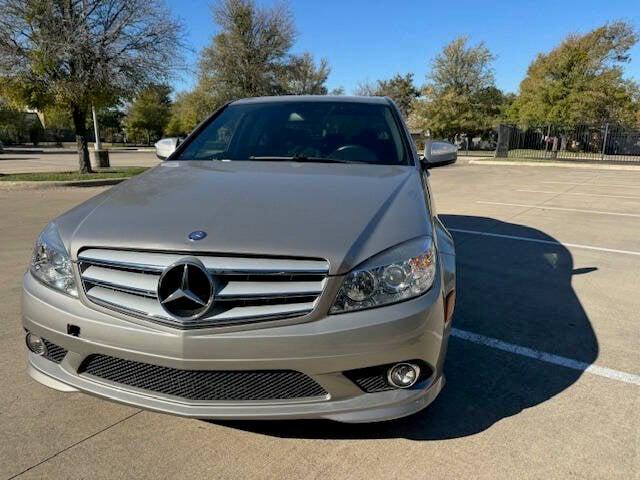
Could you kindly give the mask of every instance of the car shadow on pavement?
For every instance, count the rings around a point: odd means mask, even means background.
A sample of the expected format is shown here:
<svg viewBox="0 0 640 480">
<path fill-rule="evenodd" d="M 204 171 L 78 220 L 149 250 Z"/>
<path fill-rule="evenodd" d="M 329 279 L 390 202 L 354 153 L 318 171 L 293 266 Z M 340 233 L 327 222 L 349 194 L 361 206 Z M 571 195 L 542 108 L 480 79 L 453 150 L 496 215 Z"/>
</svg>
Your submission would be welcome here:
<svg viewBox="0 0 640 480">
<path fill-rule="evenodd" d="M 557 241 L 543 232 L 527 226 L 503 222 L 492 218 L 453 215 L 441 215 L 442 220 L 455 236 L 457 255 L 458 283 L 458 298 L 453 324 L 455 328 L 591 364 L 598 355 L 598 343 L 588 318 L 571 285 L 572 275 L 592 273 L 595 267 L 581 264 L 575 271 L 571 253 L 562 245 L 555 243 L 538 243 L 454 231 L 463 230 L 522 237 L 552 242 Z M 277 437 L 323 439 L 362 439 L 403 438 L 415 440 L 437 440 L 463 437 L 481 432 L 501 420 L 543 403 L 572 385 L 580 377 L 582 372 L 480 345 L 451 336 L 445 367 L 447 384 L 434 403 L 418 414 L 402 419 L 380 423 L 351 425 L 319 420 L 289 421 L 228 421 L 216 423 L 229 427 Z"/>
</svg>

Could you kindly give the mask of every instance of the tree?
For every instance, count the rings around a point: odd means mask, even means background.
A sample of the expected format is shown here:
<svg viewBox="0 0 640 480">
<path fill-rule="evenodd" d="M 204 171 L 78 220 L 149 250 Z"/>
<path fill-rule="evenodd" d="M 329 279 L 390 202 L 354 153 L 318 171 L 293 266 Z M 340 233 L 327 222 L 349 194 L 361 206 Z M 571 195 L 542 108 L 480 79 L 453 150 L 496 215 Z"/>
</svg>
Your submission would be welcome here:
<svg viewBox="0 0 640 480">
<path fill-rule="evenodd" d="M 427 78 L 431 80 L 432 87 L 437 93 L 454 92 L 459 95 L 467 95 L 471 96 L 480 91 L 494 86 L 494 76 L 491 64 L 496 58 L 482 42 L 474 46 L 467 46 L 468 38 L 463 36 L 455 39 L 444 47 L 443 51 L 433 59 L 430 73 Z"/>
<path fill-rule="evenodd" d="M 290 57 L 288 53 L 292 46 L 296 35 L 291 13 L 285 4 L 279 4 L 270 8 L 257 6 L 253 0 L 223 0 L 213 8 L 214 19 L 221 31 L 214 37 L 211 45 L 203 50 L 199 65 L 200 76 L 199 83 L 205 86 L 219 98 L 219 103 L 238 98 L 282 93 L 281 81 L 289 64 Z"/>
<path fill-rule="evenodd" d="M 181 47 L 181 25 L 175 21 L 161 0 L 72 0 L 58 1 L 36 0 L 0 0 L 0 72 L 2 93 L 11 97 L 16 104 L 41 109 L 53 106 L 64 108 L 72 118 L 77 142 L 80 172 L 91 171 L 87 145 L 87 115 L 92 105 L 100 106 L 117 103 L 118 99 L 130 97 L 143 86 L 167 78 L 177 65 L 177 52 Z"/>
<path fill-rule="evenodd" d="M 151 138 L 157 139 L 161 137 L 169 121 L 169 116 L 171 109 L 171 101 L 170 96 L 172 88 L 167 85 L 151 85 L 143 90 L 133 101 L 127 111 L 126 128 L 128 135 L 136 137 L 142 132 L 146 137 L 147 144 L 151 144 Z"/>
<path fill-rule="evenodd" d="M 206 115 L 206 113 L 201 111 L 202 103 L 197 92 L 194 91 L 190 92 L 181 92 L 177 94 L 171 109 L 169 121 L 165 131 L 167 136 L 185 136 L 189 134 Z"/>
<path fill-rule="evenodd" d="M 0 98 L 0 140 L 4 142 L 13 142 L 20 141 L 26 133 L 28 129 L 23 112 L 22 112 L 15 108 L 8 102 L 4 99 Z"/>
<path fill-rule="evenodd" d="M 166 134 L 170 136 L 184 136 L 191 132 L 196 126 L 210 115 L 226 101 L 219 95 L 209 90 L 200 83 L 191 91 L 178 93 L 171 109 L 169 121 L 166 130 Z"/>
<path fill-rule="evenodd" d="M 423 88 L 422 95 L 413 105 L 414 109 L 409 119 L 409 123 L 412 128 L 431 131 L 433 135 L 449 138 L 462 133 L 473 135 L 485 133 L 492 129 L 503 109 L 505 98 L 501 91 L 495 87 L 493 71 L 491 65 L 495 57 L 482 42 L 474 46 L 469 46 L 467 37 L 459 37 L 444 47 L 443 51 L 433 60 L 430 73 L 427 78 L 429 83 Z"/>
<path fill-rule="evenodd" d="M 106 141 L 117 142 L 123 142 L 125 137 L 123 136 L 124 131 L 126 114 L 122 104 L 118 104 L 108 107 L 101 108 L 97 110 L 98 123 L 100 128 L 100 134 L 106 138 Z M 90 128 L 94 128 L 92 124 Z"/>
<path fill-rule="evenodd" d="M 359 96 L 376 96 L 377 85 L 368 81 L 360 81 L 357 85 L 353 92 L 354 95 Z"/>
<path fill-rule="evenodd" d="M 374 83 L 368 82 L 359 82 L 354 92 L 355 95 L 381 97 L 389 97 L 395 102 L 405 118 L 409 117 L 413 103 L 420 93 L 420 92 L 413 82 L 413 73 L 408 73 L 404 75 L 397 73 L 388 80 L 379 80 Z"/>
<path fill-rule="evenodd" d="M 42 110 L 43 123 L 51 138 L 57 145 L 61 146 L 67 132 L 73 131 L 73 123 L 69 112 L 65 109 L 54 106 L 49 106 Z"/>
<path fill-rule="evenodd" d="M 326 82 L 330 72 L 330 68 L 327 60 L 322 58 L 318 67 L 316 67 L 313 56 L 307 52 L 302 55 L 297 57 L 292 57 L 284 71 L 283 88 L 287 94 L 298 95 L 325 95 L 329 92 L 326 86 Z"/>
<path fill-rule="evenodd" d="M 419 96 L 420 92 L 413 83 L 413 73 L 408 73 L 404 76 L 397 74 L 389 80 L 383 80 L 378 82 L 378 91 L 380 95 L 390 97 L 396 104 L 405 118 L 409 115 L 414 100 Z"/>
<path fill-rule="evenodd" d="M 574 125 L 582 123 L 619 122 L 625 124 L 635 124 L 640 106 L 637 100 L 638 85 L 623 78 L 623 65 L 629 61 L 629 51 L 638 40 L 638 35 L 630 24 L 623 22 L 614 22 L 603 26 L 583 35 L 571 34 L 557 47 L 547 54 L 539 54 L 529 67 L 526 78 L 520 83 L 520 92 L 509 111 L 512 118 L 521 123 L 550 123 Z"/>
<path fill-rule="evenodd" d="M 219 31 L 213 38 L 211 45 L 203 50 L 198 67 L 198 83 L 194 90 L 181 98 L 174 110 L 174 115 L 187 115 L 184 119 L 172 119 L 170 126 L 173 132 L 194 124 L 193 116 L 199 121 L 218 107 L 229 101 L 240 98 L 270 95 L 297 94 L 327 94 L 325 83 L 330 72 L 329 63 L 323 58 L 317 66 L 311 54 L 294 55 L 290 52 L 296 37 L 296 33 L 292 15 L 286 3 L 279 3 L 272 7 L 258 7 L 254 0 L 221 0 L 213 8 L 214 19 Z M 196 97 L 201 106 L 192 109 Z"/>
</svg>

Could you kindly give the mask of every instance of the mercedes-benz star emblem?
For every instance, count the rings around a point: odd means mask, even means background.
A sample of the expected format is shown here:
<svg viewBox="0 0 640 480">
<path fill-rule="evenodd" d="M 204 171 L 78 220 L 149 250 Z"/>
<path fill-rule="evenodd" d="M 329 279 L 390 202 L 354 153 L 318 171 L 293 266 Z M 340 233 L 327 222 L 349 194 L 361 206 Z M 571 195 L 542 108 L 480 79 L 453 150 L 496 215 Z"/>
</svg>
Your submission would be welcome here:
<svg viewBox="0 0 640 480">
<path fill-rule="evenodd" d="M 202 263 L 197 259 L 188 258 L 179 261 L 166 268 L 160 277 L 158 284 L 158 298 L 163 309 L 173 317 L 182 320 L 191 320 L 196 319 L 206 314 L 213 302 L 215 294 L 215 286 L 213 280 Z"/>
<path fill-rule="evenodd" d="M 204 231 L 199 230 L 191 232 L 188 236 L 188 239 L 192 241 L 198 241 L 204 239 L 207 235 L 208 234 Z"/>
</svg>

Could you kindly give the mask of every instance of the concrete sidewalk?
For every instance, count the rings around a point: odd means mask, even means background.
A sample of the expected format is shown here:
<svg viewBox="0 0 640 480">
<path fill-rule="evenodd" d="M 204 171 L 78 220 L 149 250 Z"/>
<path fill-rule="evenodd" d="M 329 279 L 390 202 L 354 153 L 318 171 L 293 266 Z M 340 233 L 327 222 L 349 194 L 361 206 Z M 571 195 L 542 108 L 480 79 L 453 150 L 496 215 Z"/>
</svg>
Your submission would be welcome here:
<svg viewBox="0 0 640 480">
<path fill-rule="evenodd" d="M 583 161 L 565 160 L 561 161 L 545 160 L 534 160 L 506 159 L 482 157 L 465 157 L 469 159 L 468 163 L 476 165 L 492 165 L 517 166 L 540 167 L 549 167 L 576 168 L 598 170 L 619 170 L 640 171 L 640 164 L 636 163 L 631 163 L 627 164 L 621 163 L 613 163 L 605 161 L 600 162 L 596 161 Z"/>
<path fill-rule="evenodd" d="M 26 148 L 5 148 L 4 153 L 0 153 L 0 174 L 43 172 L 76 171 L 78 167 L 78 158 L 76 150 L 51 148 L 42 149 Z M 157 165 L 160 161 L 153 150 L 148 151 L 115 149 L 110 151 L 110 162 L 112 167 L 133 166 L 145 166 L 149 167 Z"/>
</svg>

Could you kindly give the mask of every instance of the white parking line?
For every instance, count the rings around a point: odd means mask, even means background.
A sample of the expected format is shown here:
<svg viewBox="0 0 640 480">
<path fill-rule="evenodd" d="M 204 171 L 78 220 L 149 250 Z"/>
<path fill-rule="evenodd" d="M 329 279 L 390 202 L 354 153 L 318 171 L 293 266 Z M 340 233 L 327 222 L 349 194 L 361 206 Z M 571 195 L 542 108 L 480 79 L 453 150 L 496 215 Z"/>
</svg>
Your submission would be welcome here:
<svg viewBox="0 0 640 480">
<path fill-rule="evenodd" d="M 571 185 L 588 186 L 605 187 L 622 188 L 640 188 L 640 185 L 633 185 L 611 184 L 607 184 L 585 183 L 572 182 L 552 181 L 543 181 L 540 183 L 553 184 Z"/>
<path fill-rule="evenodd" d="M 567 247 L 579 248 L 583 249 L 631 255 L 640 256 L 640 252 L 602 247 L 579 244 L 570 243 L 547 240 L 538 239 L 527 237 L 508 235 L 464 229 L 448 228 L 449 232 L 455 232 L 462 233 L 485 236 L 509 239 L 511 240 L 526 241 L 536 243 L 556 245 Z"/>
<path fill-rule="evenodd" d="M 497 205 L 512 206 L 541 209 L 552 210 L 569 211 L 587 213 L 606 215 L 620 216 L 633 217 L 640 218 L 640 214 L 622 213 L 616 212 L 612 212 L 593 210 L 579 209 L 559 207 L 555 207 L 543 205 L 533 205 L 529 204 L 509 203 L 497 202 L 483 201 L 476 201 L 476 203 L 480 204 Z"/>
<path fill-rule="evenodd" d="M 588 196 L 601 197 L 614 198 L 629 199 L 640 199 L 640 196 L 636 195 L 617 195 L 595 194 L 591 193 L 571 192 L 562 192 L 552 191 L 538 190 L 520 189 L 516 192 L 537 193 L 549 194 L 566 195 Z"/>
<path fill-rule="evenodd" d="M 451 333 L 452 336 L 477 344 L 504 351 L 556 365 L 622 382 L 636 385 L 640 385 L 640 375 L 620 371 L 604 367 L 533 349 L 510 343 L 494 338 L 455 328 L 451 328 Z"/>
</svg>

